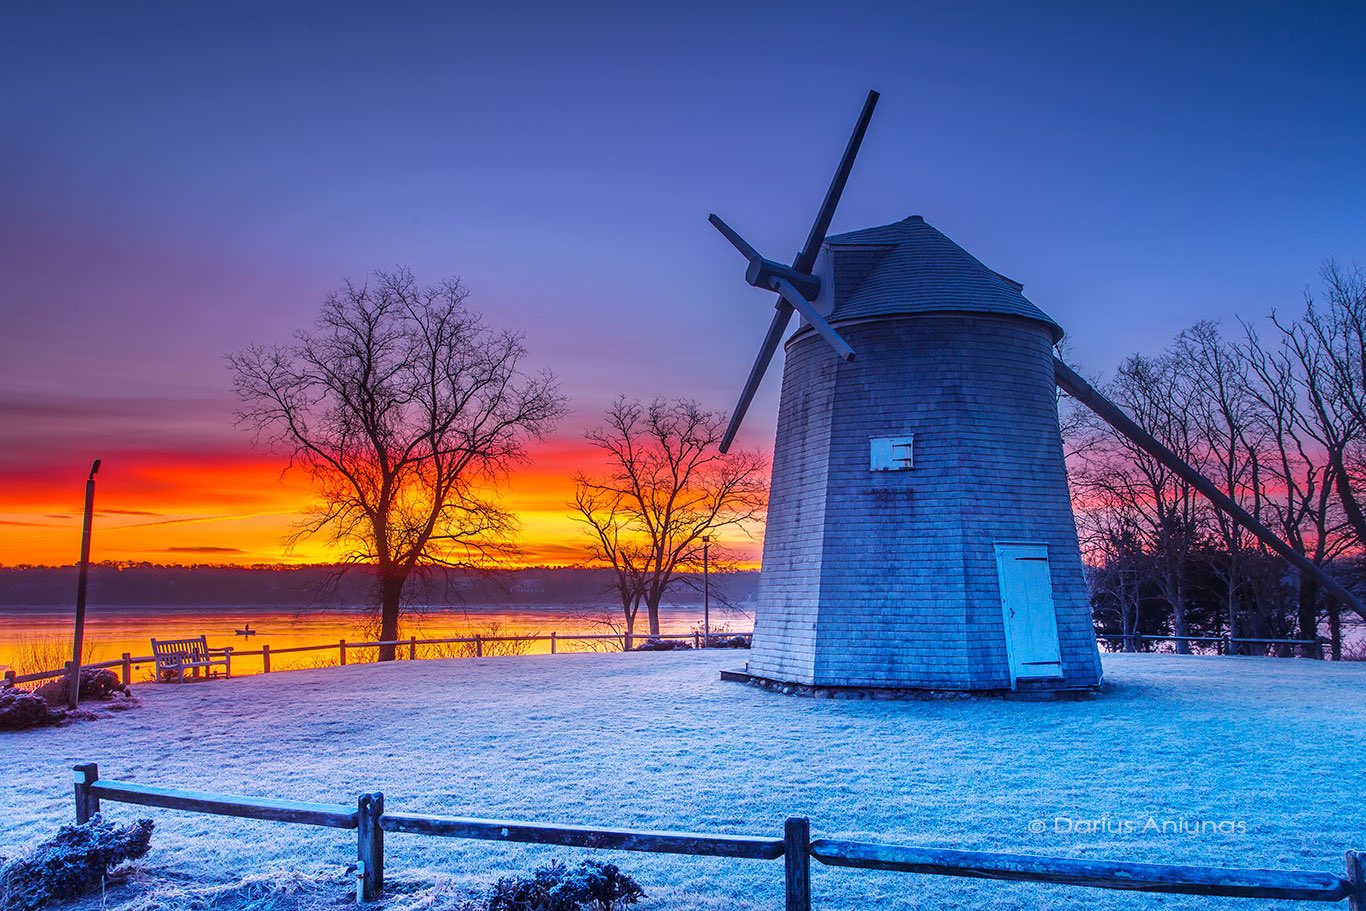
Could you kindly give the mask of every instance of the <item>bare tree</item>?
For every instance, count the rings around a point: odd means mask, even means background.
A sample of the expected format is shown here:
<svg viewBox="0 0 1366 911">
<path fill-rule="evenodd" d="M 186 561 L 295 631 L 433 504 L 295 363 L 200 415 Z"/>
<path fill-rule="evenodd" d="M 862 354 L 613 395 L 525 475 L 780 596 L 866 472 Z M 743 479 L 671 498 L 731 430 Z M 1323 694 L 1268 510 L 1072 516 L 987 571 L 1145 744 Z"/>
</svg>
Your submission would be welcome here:
<svg viewBox="0 0 1366 911">
<path fill-rule="evenodd" d="M 1097 419 L 1092 426 L 1098 441 L 1082 446 L 1073 444 L 1075 467 L 1072 477 L 1073 491 L 1085 511 L 1087 502 L 1124 513 L 1129 528 L 1140 536 L 1144 550 L 1157 558 L 1152 580 L 1172 609 L 1174 636 L 1188 637 L 1189 563 L 1200 537 L 1204 502 L 1194 487 L 1130 440 Z M 1128 412 L 1134 420 L 1186 463 L 1199 466 L 1203 456 L 1197 444 L 1192 417 L 1192 390 L 1171 353 L 1154 358 L 1135 355 L 1123 362 L 1106 391 L 1109 398 Z M 1177 639 L 1177 651 L 1188 652 L 1188 642 Z"/>
<path fill-rule="evenodd" d="M 605 455 L 608 469 L 600 478 L 582 474 L 576 477 L 575 514 L 588 528 L 590 559 L 613 567 L 629 638 L 640 606 L 646 609 L 651 637 L 660 634 L 659 608 L 664 596 L 679 582 L 682 572 L 702 566 L 702 537 L 729 528 L 744 531 L 761 516 L 767 500 L 766 461 L 759 452 L 735 450 L 723 455 L 717 448 L 725 427 L 724 417 L 687 400 L 656 400 L 649 405 L 619 397 L 607 411 L 604 424 L 586 433 L 586 440 Z M 713 543 L 712 554 L 724 562 L 726 551 Z"/>
<path fill-rule="evenodd" d="M 1245 324 L 1243 355 L 1250 369 L 1250 391 L 1258 404 L 1258 418 L 1264 425 L 1266 456 L 1262 461 L 1267 475 L 1260 505 L 1287 542 L 1320 567 L 1345 551 L 1352 541 L 1340 506 L 1335 500 L 1334 461 L 1332 453 L 1346 426 L 1326 400 L 1316 407 L 1313 402 L 1323 388 L 1322 379 L 1309 373 L 1322 365 L 1306 335 L 1292 324 L 1274 322 L 1279 335 L 1266 342 L 1252 325 Z M 1300 573 L 1297 614 L 1299 639 L 1317 639 L 1321 612 L 1318 585 Z M 1332 622 L 1334 659 L 1341 655 L 1341 622 Z M 1341 612 L 1334 600 L 1328 611 L 1336 618 Z M 1319 656 L 1315 648 L 1309 655 Z"/>
<path fill-rule="evenodd" d="M 1272 319 L 1294 359 L 1309 421 L 1305 422 L 1328 458 L 1332 483 L 1346 521 L 1359 545 L 1366 545 L 1366 508 L 1363 504 L 1363 477 L 1366 465 L 1366 278 L 1359 270 L 1347 271 L 1331 262 L 1325 265 L 1322 275 L 1326 301 L 1322 305 L 1306 293 L 1306 310 L 1300 318 L 1285 322 L 1273 313 Z"/>
<path fill-rule="evenodd" d="M 1259 519 L 1262 492 L 1260 459 L 1267 425 L 1258 419 L 1258 401 L 1251 391 L 1248 363 L 1239 349 L 1224 339 L 1215 322 L 1203 321 L 1179 334 L 1172 350 L 1173 369 L 1179 371 L 1189 392 L 1189 416 L 1194 437 L 1193 447 L 1203 455 L 1207 476 L 1231 499 Z M 1226 619 L 1228 636 L 1240 637 L 1238 614 L 1249 551 L 1258 550 L 1255 536 L 1221 509 L 1206 510 L 1212 530 L 1221 546 L 1215 568 L 1226 584 Z"/>
<path fill-rule="evenodd" d="M 525 375 L 521 366 L 527 354 L 521 334 L 492 329 L 466 303 L 468 292 L 457 280 L 420 288 L 409 271 L 376 272 L 369 284 L 347 284 L 327 296 L 314 332 L 299 331 L 289 346 L 254 346 L 227 358 L 239 400 L 238 424 L 254 431 L 256 441 L 288 456 L 290 466 L 305 469 L 317 487 L 320 502 L 296 531 L 295 538 L 324 532 L 346 550 L 345 562 L 374 564 L 377 576 L 381 639 L 397 639 L 405 584 L 423 566 L 454 566 L 493 562 L 513 551 L 509 537 L 517 522 L 489 493 L 510 467 L 525 458 L 527 440 L 544 436 L 565 410 L 552 374 Z M 384 646 L 379 660 L 393 660 L 394 646 Z"/>
</svg>

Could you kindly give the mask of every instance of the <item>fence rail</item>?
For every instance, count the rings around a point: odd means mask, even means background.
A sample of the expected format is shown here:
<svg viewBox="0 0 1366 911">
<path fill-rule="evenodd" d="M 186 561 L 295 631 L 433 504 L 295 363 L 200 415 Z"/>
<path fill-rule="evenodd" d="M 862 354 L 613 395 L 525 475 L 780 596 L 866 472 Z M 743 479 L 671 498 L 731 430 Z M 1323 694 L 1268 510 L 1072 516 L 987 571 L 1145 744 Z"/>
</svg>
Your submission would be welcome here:
<svg viewBox="0 0 1366 911">
<path fill-rule="evenodd" d="M 811 840 L 809 819 L 795 816 L 786 821 L 782 837 L 650 831 L 388 812 L 381 793 L 360 794 L 354 811 L 347 806 L 224 795 L 99 779 L 98 766 L 92 763 L 74 767 L 76 822 L 87 822 L 106 800 L 200 813 L 357 830 L 357 901 L 371 901 L 383 892 L 385 832 L 609 850 L 623 850 L 756 860 L 784 860 L 785 911 L 811 911 L 810 860 L 838 867 L 1133 891 L 1334 903 L 1348 900 L 1351 911 L 1366 911 L 1366 855 L 1348 850 L 1345 877 L 1325 872 L 1203 867 L 964 851 L 830 839 Z"/>
<path fill-rule="evenodd" d="M 1097 634 L 1098 639 L 1110 642 L 1166 642 L 1213 643 L 1217 653 L 1223 655 L 1235 655 L 1234 646 L 1243 645 L 1274 645 L 1297 646 L 1303 649 L 1313 648 L 1321 651 L 1323 643 L 1321 640 L 1289 639 L 1218 636 L 1187 636 L 1140 634 Z"/>
<path fill-rule="evenodd" d="M 262 673 L 272 673 L 272 656 L 321 651 L 338 651 L 340 664 L 346 665 L 349 650 L 390 646 L 408 648 L 408 660 L 419 660 L 417 650 L 421 646 L 463 644 L 475 646 L 475 657 L 484 657 L 484 646 L 492 643 L 515 642 L 550 642 L 550 654 L 557 654 L 559 643 L 581 641 L 619 641 L 624 651 L 627 642 L 670 641 L 691 641 L 694 648 L 708 647 L 712 642 L 739 637 L 752 639 L 752 631 L 732 633 L 711 633 L 708 637 L 700 633 L 672 634 L 561 634 L 557 633 L 514 636 L 486 636 L 478 634 L 466 637 L 416 638 L 351 642 L 343 639 L 319 644 L 276 648 L 264 643 L 260 649 L 239 649 L 230 646 L 231 658 L 262 658 Z M 135 656 L 125 651 L 120 658 L 81 664 L 84 669 L 120 669 L 123 682 L 131 685 L 133 667 L 156 662 L 153 655 Z M 8 669 L 0 680 L 0 689 L 61 677 L 70 674 L 71 662 L 67 662 L 66 667 L 20 675 Z"/>
</svg>

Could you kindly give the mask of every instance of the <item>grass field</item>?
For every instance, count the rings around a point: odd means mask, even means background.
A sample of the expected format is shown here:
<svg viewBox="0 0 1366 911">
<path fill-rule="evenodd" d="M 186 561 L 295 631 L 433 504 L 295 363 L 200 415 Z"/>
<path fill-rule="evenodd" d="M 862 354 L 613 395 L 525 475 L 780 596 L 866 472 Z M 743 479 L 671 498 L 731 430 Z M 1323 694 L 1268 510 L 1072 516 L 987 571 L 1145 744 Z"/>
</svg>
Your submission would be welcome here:
<svg viewBox="0 0 1366 911">
<path fill-rule="evenodd" d="M 4 735 L 0 854 L 46 835 L 71 818 L 70 766 L 96 760 L 104 777 L 243 794 L 350 803 L 363 791 L 383 790 L 390 809 L 587 824 L 777 835 L 788 815 L 808 815 L 815 834 L 935 846 L 1094 858 L 1341 871 L 1343 850 L 1366 847 L 1366 663 L 1107 655 L 1105 692 L 1089 702 L 1025 703 L 988 698 L 882 702 L 800 699 L 719 681 L 718 671 L 742 663 L 744 652 L 541 656 L 349 666 L 189 685 L 137 687 L 142 706 L 126 714 L 50 730 Z M 153 848 L 134 880 L 86 903 L 89 908 L 322 908 L 345 899 L 355 847 L 350 833 L 150 810 L 158 825 Z M 816 908 L 1267 908 L 1285 903 L 1143 895 L 817 868 L 813 886 Z M 392 909 L 455 907 L 496 879 L 556 857 L 574 862 L 587 852 L 390 835 L 386 849 Z M 782 863 L 612 854 L 651 896 L 641 909 L 773 909 L 781 907 Z M 108 815 L 131 820 L 140 808 L 114 804 Z"/>
</svg>

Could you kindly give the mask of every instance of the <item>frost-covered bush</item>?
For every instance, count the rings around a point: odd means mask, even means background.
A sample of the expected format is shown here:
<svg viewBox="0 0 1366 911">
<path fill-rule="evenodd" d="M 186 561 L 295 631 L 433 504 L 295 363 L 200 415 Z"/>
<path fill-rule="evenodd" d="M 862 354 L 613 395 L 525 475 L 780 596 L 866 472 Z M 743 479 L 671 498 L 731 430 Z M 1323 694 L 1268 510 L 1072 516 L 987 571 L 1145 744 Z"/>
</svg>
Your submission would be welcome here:
<svg viewBox="0 0 1366 911">
<path fill-rule="evenodd" d="M 503 878 L 498 881 L 486 904 L 487 911 L 618 911 L 644 897 L 645 893 L 636 882 L 614 865 L 589 860 L 571 869 L 558 861 L 537 869 L 532 878 Z"/>
<path fill-rule="evenodd" d="M 51 708 L 45 699 L 28 692 L 12 689 L 0 690 L 0 731 L 10 731 L 55 724 L 63 720 L 64 714 Z"/>
<path fill-rule="evenodd" d="M 750 637 L 745 635 L 713 635 L 709 640 L 709 648 L 735 649 L 743 649 L 751 647 Z"/>
<path fill-rule="evenodd" d="M 690 649 L 693 647 L 685 641 L 674 639 L 648 639 L 633 648 L 636 651 L 666 651 Z"/>
<path fill-rule="evenodd" d="M 117 827 L 96 815 L 86 824 L 62 826 L 55 837 L 38 844 L 0 866 L 0 911 L 34 911 L 51 903 L 70 900 L 97 890 L 113 868 L 122 863 L 145 855 L 149 848 L 153 825 L 152 820 L 142 819 L 127 827 Z"/>
<path fill-rule="evenodd" d="M 79 697 L 81 701 L 100 700 L 107 700 L 117 695 L 129 696 L 129 689 L 112 671 L 102 668 L 82 668 L 80 672 Z M 53 706 L 67 705 L 70 682 L 70 677 L 64 676 L 39 686 L 34 692 Z"/>
<path fill-rule="evenodd" d="M 629 875 L 622 873 L 616 865 L 589 860 L 581 863 L 573 873 L 578 880 L 582 891 L 581 903 L 594 911 L 616 911 L 645 897 L 644 891 Z"/>
</svg>

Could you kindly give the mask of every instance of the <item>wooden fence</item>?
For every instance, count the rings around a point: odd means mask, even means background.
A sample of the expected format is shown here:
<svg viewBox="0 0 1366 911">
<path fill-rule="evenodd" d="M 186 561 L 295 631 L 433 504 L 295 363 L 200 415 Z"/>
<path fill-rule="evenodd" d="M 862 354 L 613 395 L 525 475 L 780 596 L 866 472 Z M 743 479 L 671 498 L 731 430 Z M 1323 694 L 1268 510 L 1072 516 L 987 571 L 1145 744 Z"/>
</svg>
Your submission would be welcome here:
<svg viewBox="0 0 1366 911">
<path fill-rule="evenodd" d="M 411 637 L 405 639 L 350 642 L 344 639 L 315 645 L 295 646 L 273 649 L 266 643 L 259 649 L 231 649 L 231 658 L 261 658 L 262 673 L 272 673 L 272 657 L 288 654 L 335 651 L 340 665 L 347 665 L 349 651 L 393 645 L 399 653 L 406 649 L 408 660 L 418 660 L 418 646 L 469 645 L 475 647 L 473 657 L 484 657 L 485 645 L 508 642 L 549 642 L 550 655 L 558 654 L 560 643 L 580 641 L 615 642 L 625 651 L 628 639 L 638 644 L 650 641 L 691 641 L 693 648 L 700 648 L 714 641 L 732 639 L 736 637 L 752 638 L 752 632 L 728 633 L 712 633 L 705 644 L 701 633 L 651 635 L 647 634 L 560 634 L 553 632 L 547 635 L 450 637 L 423 639 Z M 151 655 L 135 656 L 125 651 L 118 659 L 81 664 L 86 669 L 118 669 L 124 684 L 131 684 L 134 668 L 143 664 L 154 664 L 155 658 Z M 20 675 L 8 669 L 0 680 L 0 689 L 70 675 L 71 661 L 62 668 Z"/>
<path fill-rule="evenodd" d="M 1322 641 L 1316 640 L 1260 638 L 1220 636 L 1188 636 L 1133 634 L 1127 636 L 1123 634 L 1098 634 L 1097 638 L 1103 641 L 1124 643 L 1131 640 L 1135 642 L 1185 642 L 1189 644 L 1213 644 L 1218 655 L 1233 655 L 1238 653 L 1236 647 L 1244 645 L 1299 647 L 1303 652 L 1313 647 L 1321 657 L 1322 653 Z"/>
<path fill-rule="evenodd" d="M 941 849 L 810 837 L 810 821 L 802 816 L 787 819 L 782 837 L 649 831 L 389 812 L 382 793 L 360 794 L 354 809 L 349 806 L 221 795 L 101 779 L 94 763 L 75 766 L 75 813 L 78 824 L 89 820 L 106 800 L 200 813 L 357 830 L 357 901 L 370 901 L 382 894 L 384 881 L 385 833 L 406 833 L 454 838 L 758 860 L 784 860 L 785 911 L 811 911 L 811 858 L 829 866 L 1159 893 L 1326 902 L 1348 901 L 1351 911 L 1366 911 L 1366 855 L 1348 850 L 1345 876 L 1324 872 L 1246 869 L 1088 860 Z"/>
</svg>

